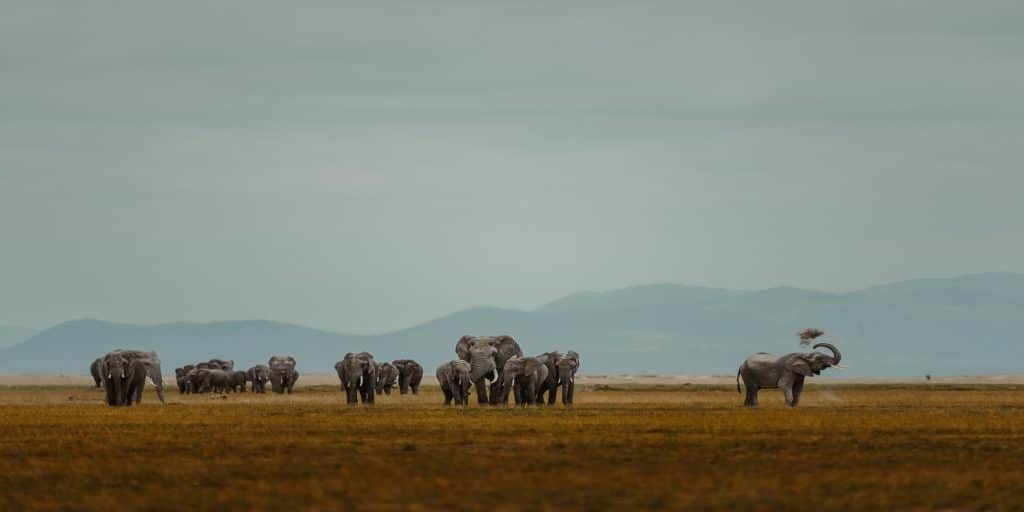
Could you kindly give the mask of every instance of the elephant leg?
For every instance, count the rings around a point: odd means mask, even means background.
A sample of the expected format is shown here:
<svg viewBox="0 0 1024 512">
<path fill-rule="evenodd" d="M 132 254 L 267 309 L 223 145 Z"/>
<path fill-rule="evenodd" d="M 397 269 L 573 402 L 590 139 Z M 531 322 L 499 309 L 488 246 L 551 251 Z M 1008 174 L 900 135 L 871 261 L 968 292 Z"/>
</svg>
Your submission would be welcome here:
<svg viewBox="0 0 1024 512">
<path fill-rule="evenodd" d="M 502 377 L 499 373 L 498 379 L 493 382 L 490 386 L 490 404 L 497 405 L 501 399 L 502 395 Z"/>
<path fill-rule="evenodd" d="M 453 398 L 453 394 L 451 390 L 448 388 L 444 388 L 441 390 L 443 390 L 445 401 L 444 405 L 446 406 L 450 406 Z"/>
<path fill-rule="evenodd" d="M 477 392 L 478 402 L 481 405 L 485 405 L 489 403 L 488 396 L 487 387 L 485 381 L 482 379 L 474 383 Z"/>
<path fill-rule="evenodd" d="M 793 398 L 791 406 L 796 407 L 799 403 L 802 392 L 804 384 L 804 376 L 799 376 L 796 380 L 793 385 Z"/>
<path fill-rule="evenodd" d="M 412 385 L 411 386 L 411 393 L 414 395 L 418 395 L 419 385 L 419 383 L 416 384 Z"/>
<path fill-rule="evenodd" d="M 791 384 L 785 384 L 787 385 L 781 386 L 784 396 L 786 404 L 790 406 L 794 406 L 793 399 L 793 390 Z"/>
<path fill-rule="evenodd" d="M 746 397 L 744 405 L 748 407 L 758 407 L 758 388 L 754 386 L 746 385 Z"/>
</svg>

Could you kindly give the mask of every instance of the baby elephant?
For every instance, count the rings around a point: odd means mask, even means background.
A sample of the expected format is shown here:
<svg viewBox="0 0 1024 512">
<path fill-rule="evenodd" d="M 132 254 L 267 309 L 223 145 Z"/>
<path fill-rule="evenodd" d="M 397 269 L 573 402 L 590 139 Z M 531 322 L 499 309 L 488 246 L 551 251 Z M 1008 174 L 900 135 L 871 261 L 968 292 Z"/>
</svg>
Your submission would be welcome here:
<svg viewBox="0 0 1024 512">
<path fill-rule="evenodd" d="M 468 404 L 469 390 L 472 383 L 470 377 L 471 366 L 468 362 L 461 360 L 453 360 L 438 367 L 436 373 L 437 380 L 445 397 L 445 406 L 450 406 L 454 398 L 455 405 L 465 406 Z"/>
<path fill-rule="evenodd" d="M 765 353 L 752 354 L 739 368 L 736 377 L 737 391 L 742 392 L 739 381 L 741 377 L 746 388 L 745 407 L 756 407 L 758 403 L 758 393 L 759 389 L 781 388 L 784 394 L 786 404 L 793 407 L 798 405 L 802 391 L 805 377 L 819 375 L 821 371 L 832 366 L 840 367 L 841 354 L 837 348 L 827 343 L 817 343 L 812 348 L 824 347 L 832 351 L 832 356 L 817 351 L 806 353 L 792 353 L 781 356 Z"/>
<path fill-rule="evenodd" d="M 378 365 L 377 369 L 375 389 L 377 395 L 383 394 L 390 395 L 391 391 L 395 386 L 399 376 L 399 370 L 391 363 L 385 362 Z"/>
</svg>

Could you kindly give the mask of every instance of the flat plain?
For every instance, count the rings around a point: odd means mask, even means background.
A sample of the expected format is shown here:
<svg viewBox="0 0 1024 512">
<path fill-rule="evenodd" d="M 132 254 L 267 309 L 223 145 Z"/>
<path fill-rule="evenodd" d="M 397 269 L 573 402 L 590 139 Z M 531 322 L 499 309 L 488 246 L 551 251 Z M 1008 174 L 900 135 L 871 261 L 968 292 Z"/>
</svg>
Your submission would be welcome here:
<svg viewBox="0 0 1024 512">
<path fill-rule="evenodd" d="M 786 408 L 777 390 L 762 391 L 762 408 L 746 410 L 734 387 L 719 385 L 585 386 L 577 390 L 577 405 L 536 408 L 442 408 L 439 390 L 428 387 L 418 396 L 382 396 L 374 407 L 348 407 L 335 386 L 309 386 L 291 395 L 182 395 L 169 391 L 167 405 L 160 405 L 149 386 L 141 406 L 111 409 L 102 404 L 102 392 L 81 386 L 0 386 L 0 510 L 289 510 L 573 510 L 644 509 L 997 510 L 1024 509 L 1024 386 L 1013 384 L 833 384 L 822 378 L 807 388 L 800 408 Z"/>
</svg>

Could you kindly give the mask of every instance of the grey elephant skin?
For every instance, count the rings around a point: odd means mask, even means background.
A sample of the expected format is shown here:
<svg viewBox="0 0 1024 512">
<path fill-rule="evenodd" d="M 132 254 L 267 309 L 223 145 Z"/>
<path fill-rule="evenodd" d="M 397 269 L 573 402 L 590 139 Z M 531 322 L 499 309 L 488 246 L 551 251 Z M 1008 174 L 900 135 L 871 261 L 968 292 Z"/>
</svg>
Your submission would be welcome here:
<svg viewBox="0 0 1024 512">
<path fill-rule="evenodd" d="M 455 349 L 459 359 L 469 362 L 471 367 L 471 377 L 477 393 L 478 404 L 498 404 L 502 395 L 502 372 L 507 361 L 513 357 L 523 357 L 523 352 L 517 342 L 511 337 L 506 335 L 477 337 L 466 335 L 459 339 Z M 486 380 L 491 380 L 489 394 Z"/>
<path fill-rule="evenodd" d="M 399 376 L 399 370 L 391 363 L 385 362 L 377 365 L 376 372 L 376 383 L 375 390 L 378 395 L 382 394 L 390 395 L 398 380 Z"/>
<path fill-rule="evenodd" d="M 102 388 L 102 379 L 100 371 L 100 367 L 102 362 L 102 357 L 94 360 L 90 366 L 90 373 L 94 381 L 94 388 Z"/>
<path fill-rule="evenodd" d="M 127 383 L 127 375 L 129 363 L 126 358 L 114 352 L 104 355 L 99 366 L 102 382 L 105 392 L 105 399 L 108 406 L 119 406 L 124 405 Z"/>
<path fill-rule="evenodd" d="M 575 376 L 580 367 L 580 361 L 579 354 L 570 350 L 555 362 L 556 370 L 556 386 L 561 388 L 562 402 L 565 405 L 572 405 L 574 400 L 574 384 Z"/>
<path fill-rule="evenodd" d="M 129 365 L 137 361 L 141 361 L 146 369 L 146 375 L 153 383 L 159 399 L 161 403 L 165 403 L 160 359 L 155 351 L 146 351 L 136 350 L 121 349 L 111 352 L 118 354 L 126 360 Z"/>
<path fill-rule="evenodd" d="M 348 353 L 343 360 L 336 363 L 335 368 L 341 383 L 341 389 L 346 395 L 348 405 L 356 405 L 360 399 L 364 404 L 374 404 L 376 377 L 376 364 L 371 353 L 365 352 L 355 353 Z"/>
<path fill-rule="evenodd" d="M 247 373 L 243 371 L 229 371 L 229 391 L 236 392 L 246 392 Z"/>
<path fill-rule="evenodd" d="M 174 368 L 176 383 L 180 394 L 184 394 L 188 392 L 188 378 L 189 372 L 196 366 L 192 365 L 185 365 L 184 367 Z"/>
<path fill-rule="evenodd" d="M 299 377 L 299 373 L 296 369 L 296 360 L 290 356 L 272 356 L 268 361 L 268 367 L 270 370 L 270 379 L 272 390 L 276 393 L 281 394 L 286 392 L 291 395 L 294 386 Z"/>
<path fill-rule="evenodd" d="M 141 402 L 142 396 L 146 381 L 147 371 L 145 364 L 141 360 L 136 360 L 129 364 L 126 379 L 125 396 L 123 402 L 125 406 L 131 406 L 133 402 L 137 404 Z"/>
<path fill-rule="evenodd" d="M 266 394 L 266 385 L 270 378 L 270 370 L 268 366 L 264 365 L 257 365 L 248 369 L 246 373 L 247 380 L 252 383 L 252 392 L 260 394 Z"/>
<path fill-rule="evenodd" d="M 398 359 L 390 363 L 399 370 L 398 382 L 400 394 L 404 395 L 410 392 L 414 395 L 418 395 L 418 391 L 422 380 L 424 370 L 422 366 L 414 360 L 408 359 Z"/>
<path fill-rule="evenodd" d="M 501 403 L 507 405 L 510 392 L 514 392 L 516 404 L 525 405 L 536 404 L 541 393 L 541 385 L 548 379 L 548 366 L 542 361 L 535 357 L 516 357 L 508 360 L 505 365 L 502 374 L 503 381 L 502 388 Z"/>
<path fill-rule="evenodd" d="M 742 392 L 740 385 L 741 377 L 746 390 L 745 406 L 754 407 L 758 406 L 758 393 L 760 389 L 780 388 L 783 392 L 786 404 L 794 407 L 798 405 L 806 377 L 811 377 L 832 366 L 838 366 L 842 356 L 837 348 L 828 343 L 817 343 L 811 349 L 822 347 L 831 350 L 832 356 L 816 351 L 805 353 L 791 353 L 780 356 L 766 353 L 756 353 L 747 358 L 738 369 L 736 380 L 738 392 Z"/>
<path fill-rule="evenodd" d="M 538 393 L 536 399 L 537 403 L 543 403 L 545 395 L 547 393 L 547 401 L 549 405 L 555 403 L 558 386 L 557 363 L 563 356 L 560 352 L 554 351 L 546 352 L 535 357 L 545 365 L 548 371 L 546 379 L 539 384 Z"/>
<path fill-rule="evenodd" d="M 199 377 L 200 381 L 199 392 L 203 393 L 211 391 L 217 393 L 226 393 L 229 389 L 231 378 L 231 374 L 225 370 L 217 369 L 204 369 L 199 371 Z"/>
<path fill-rule="evenodd" d="M 454 399 L 455 405 L 464 406 L 468 405 L 469 393 L 472 382 L 470 375 L 471 369 L 470 364 L 462 360 L 453 360 L 440 366 L 436 369 L 436 377 L 444 396 L 445 401 L 444 406 L 450 406 Z"/>
</svg>

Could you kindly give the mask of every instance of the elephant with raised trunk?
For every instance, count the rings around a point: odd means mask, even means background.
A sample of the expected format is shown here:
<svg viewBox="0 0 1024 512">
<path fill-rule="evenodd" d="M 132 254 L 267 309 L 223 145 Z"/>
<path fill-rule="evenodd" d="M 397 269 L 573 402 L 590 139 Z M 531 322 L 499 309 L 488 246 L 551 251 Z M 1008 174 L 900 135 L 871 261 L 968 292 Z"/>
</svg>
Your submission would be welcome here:
<svg viewBox="0 0 1024 512">
<path fill-rule="evenodd" d="M 574 385 L 575 375 L 580 366 L 579 354 L 570 350 L 563 356 L 558 359 L 555 364 L 557 373 L 556 378 L 556 387 L 561 387 L 562 403 L 565 405 L 572 405 L 574 400 Z"/>
<path fill-rule="evenodd" d="M 412 395 L 417 395 L 423 375 L 423 368 L 418 362 L 408 359 L 400 359 L 392 361 L 392 365 L 399 370 L 398 382 L 400 394 L 404 395 L 411 391 Z"/>
<path fill-rule="evenodd" d="M 360 399 L 364 404 L 373 404 L 376 380 L 376 364 L 371 353 L 361 352 L 357 354 L 348 353 L 343 360 L 338 362 L 335 366 L 341 385 L 342 391 L 346 393 L 346 400 L 349 405 L 356 405 Z"/>
<path fill-rule="evenodd" d="M 513 357 L 506 362 L 502 374 L 502 388 L 501 403 L 507 405 L 510 391 L 514 391 L 516 404 L 527 405 L 538 403 L 541 392 L 541 385 L 548 379 L 548 367 L 544 362 L 535 357 Z"/>
<path fill-rule="evenodd" d="M 267 363 L 270 370 L 270 379 L 272 390 L 277 394 L 286 393 L 291 394 L 293 388 L 299 377 L 299 372 L 295 369 L 296 365 L 296 360 L 290 356 L 272 356 Z"/>
<path fill-rule="evenodd" d="M 248 369 L 246 373 L 247 380 L 252 383 L 252 392 L 260 394 L 266 394 L 266 385 L 270 378 L 270 370 L 268 366 L 264 365 L 257 365 Z"/>
<path fill-rule="evenodd" d="M 103 358 L 97 358 L 90 364 L 90 373 L 94 381 L 94 388 L 102 388 L 102 381 L 101 372 L 100 368 L 102 363 Z"/>
<path fill-rule="evenodd" d="M 513 357 L 523 357 L 523 352 L 517 342 L 511 337 L 506 335 L 477 337 L 467 335 L 460 338 L 456 345 L 456 353 L 460 359 L 470 363 L 471 369 L 471 379 L 475 386 L 479 404 L 489 404 L 496 405 L 502 397 L 502 375 L 506 362 Z M 489 396 L 486 380 L 491 382 Z"/>
<path fill-rule="evenodd" d="M 454 399 L 455 405 L 464 406 L 468 405 L 469 391 L 472 384 L 470 376 L 471 369 L 470 364 L 462 360 L 453 360 L 438 367 L 436 371 L 437 380 L 444 394 L 445 402 L 445 406 L 450 406 Z"/>
<path fill-rule="evenodd" d="M 121 355 L 130 364 L 140 360 L 146 368 L 146 375 L 153 383 L 159 399 L 161 403 L 165 403 L 160 359 L 155 351 L 148 351 L 119 349 L 113 352 Z"/>
<path fill-rule="evenodd" d="M 759 389 L 781 388 L 784 394 L 786 404 L 793 407 L 798 405 L 806 377 L 817 375 L 828 367 L 840 367 L 841 354 L 836 347 L 828 343 L 817 343 L 811 349 L 824 347 L 833 353 L 829 355 L 816 351 L 805 353 L 792 353 L 780 356 L 766 353 L 757 353 L 747 358 L 738 369 L 736 380 L 737 391 L 741 393 L 740 378 L 746 387 L 745 406 L 754 407 L 758 406 L 758 393 Z"/>
<path fill-rule="evenodd" d="M 399 377 L 399 370 L 391 363 L 385 362 L 377 365 L 376 372 L 376 394 L 382 394 L 390 395 L 392 388 L 394 388 Z"/>
</svg>

